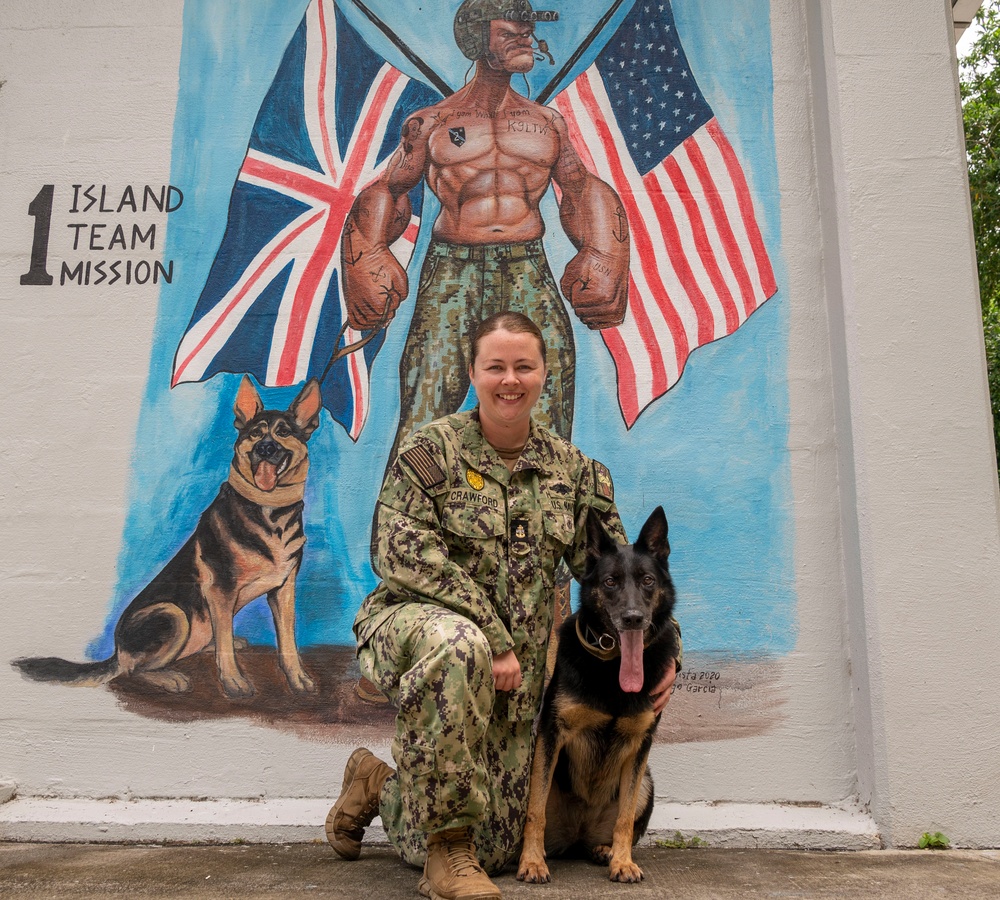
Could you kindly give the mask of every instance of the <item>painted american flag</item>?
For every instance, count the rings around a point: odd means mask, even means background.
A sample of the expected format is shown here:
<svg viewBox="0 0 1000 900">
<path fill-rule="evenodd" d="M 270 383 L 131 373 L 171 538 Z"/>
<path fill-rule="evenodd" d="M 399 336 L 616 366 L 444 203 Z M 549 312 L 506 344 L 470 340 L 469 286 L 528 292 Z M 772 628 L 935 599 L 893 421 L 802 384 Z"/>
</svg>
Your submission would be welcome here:
<svg viewBox="0 0 1000 900">
<path fill-rule="evenodd" d="M 363 336 L 348 327 L 335 347 L 346 316 L 340 272 L 340 243 L 345 219 L 358 192 L 381 173 L 407 115 L 440 99 L 440 95 L 389 65 L 365 43 L 330 0 L 312 0 L 289 44 L 254 124 L 247 152 L 231 196 L 227 227 L 191 320 L 176 352 L 171 385 L 205 380 L 220 372 L 250 373 L 264 386 L 292 386 L 312 377 L 320 378 L 324 405 L 355 441 L 361 433 L 369 408 L 369 368 L 384 339 L 384 332 L 330 366 L 333 353 Z M 405 266 L 412 255 L 424 190 L 420 185 L 410 194 L 414 215 L 405 233 L 391 249 Z"/>
<path fill-rule="evenodd" d="M 586 165 L 619 192 L 631 230 L 631 260 L 628 310 L 623 325 L 601 331 L 617 368 L 619 404 L 626 424 L 630 429 L 644 409 L 676 383 L 692 350 L 734 332 L 778 288 L 756 219 L 747 180 L 736 155 L 694 79 L 678 37 L 669 0 L 638 0 L 595 61 L 552 101 L 567 122 L 572 142 Z"/>
</svg>

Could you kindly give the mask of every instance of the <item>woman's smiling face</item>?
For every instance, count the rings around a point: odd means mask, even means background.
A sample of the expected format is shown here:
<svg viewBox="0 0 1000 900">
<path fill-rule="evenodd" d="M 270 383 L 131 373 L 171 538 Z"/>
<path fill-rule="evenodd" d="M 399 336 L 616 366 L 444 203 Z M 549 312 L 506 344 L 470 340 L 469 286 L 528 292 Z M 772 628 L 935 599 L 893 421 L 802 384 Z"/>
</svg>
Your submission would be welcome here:
<svg viewBox="0 0 1000 900">
<path fill-rule="evenodd" d="M 546 368 L 539 341 L 535 335 L 498 329 L 484 336 L 480 341 L 477 355 L 470 368 L 470 380 L 475 389 L 479 403 L 481 425 L 486 439 L 495 445 L 510 446 L 509 441 L 526 440 L 531 411 L 539 397 L 546 375 Z"/>
</svg>

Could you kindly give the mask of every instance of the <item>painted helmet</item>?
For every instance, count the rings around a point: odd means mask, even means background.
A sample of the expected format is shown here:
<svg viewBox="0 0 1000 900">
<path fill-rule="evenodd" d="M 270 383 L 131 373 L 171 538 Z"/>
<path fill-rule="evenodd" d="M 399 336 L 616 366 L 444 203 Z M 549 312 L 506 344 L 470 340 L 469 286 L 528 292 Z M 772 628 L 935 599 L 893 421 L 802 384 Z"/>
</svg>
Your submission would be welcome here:
<svg viewBox="0 0 1000 900">
<path fill-rule="evenodd" d="M 476 60 L 485 56 L 488 48 L 490 22 L 494 20 L 504 20 L 529 22 L 558 20 L 558 13 L 550 10 L 534 11 L 529 0 L 464 0 L 457 12 L 454 21 L 454 34 L 457 45 L 464 55 L 471 60 Z"/>
</svg>

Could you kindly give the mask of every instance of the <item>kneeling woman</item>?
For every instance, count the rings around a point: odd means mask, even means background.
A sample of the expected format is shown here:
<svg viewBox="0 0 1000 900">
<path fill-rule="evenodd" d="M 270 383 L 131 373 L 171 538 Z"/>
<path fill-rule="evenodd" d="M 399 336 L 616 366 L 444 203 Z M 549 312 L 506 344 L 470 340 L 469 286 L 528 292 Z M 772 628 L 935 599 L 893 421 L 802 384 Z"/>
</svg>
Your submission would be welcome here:
<svg viewBox="0 0 1000 900">
<path fill-rule="evenodd" d="M 531 419 L 546 376 L 545 343 L 537 326 L 519 313 L 502 313 L 483 321 L 472 340 L 470 375 L 479 402 L 475 410 L 445 417 L 415 432 L 402 447 L 383 484 L 377 512 L 378 573 L 383 581 L 362 605 L 354 624 L 362 673 L 383 690 L 398 709 L 392 752 L 397 772 L 365 750 L 355 750 L 347 764 L 342 792 L 327 820 L 327 837 L 341 857 L 357 859 L 364 830 L 378 812 L 391 841 L 405 861 L 425 868 L 418 888 L 424 896 L 447 899 L 500 897 L 484 870 L 496 872 L 517 855 L 525 820 L 532 744 L 532 722 L 540 706 L 553 610 L 556 568 L 562 558 L 577 576 L 585 565 L 587 512 L 593 507 L 614 539 L 626 541 L 607 469 Z M 668 701 L 674 670 L 659 687 L 658 710 Z"/>
</svg>

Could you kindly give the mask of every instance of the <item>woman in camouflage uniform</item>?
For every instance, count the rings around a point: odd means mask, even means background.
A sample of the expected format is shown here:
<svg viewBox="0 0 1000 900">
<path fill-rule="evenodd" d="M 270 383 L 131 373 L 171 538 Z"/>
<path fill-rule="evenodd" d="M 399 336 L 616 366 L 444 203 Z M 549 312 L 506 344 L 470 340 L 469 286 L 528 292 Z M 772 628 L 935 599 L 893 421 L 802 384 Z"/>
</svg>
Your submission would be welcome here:
<svg viewBox="0 0 1000 900">
<path fill-rule="evenodd" d="M 362 748 L 348 760 L 342 793 L 327 820 L 327 838 L 341 857 L 357 859 L 364 829 L 379 812 L 389 838 L 405 861 L 425 867 L 418 889 L 424 896 L 449 900 L 474 900 L 501 896 L 483 869 L 495 872 L 518 853 L 525 816 L 532 744 L 532 722 L 540 706 L 553 603 L 555 569 L 562 558 L 579 577 L 585 564 L 587 512 L 593 507 L 614 539 L 625 542 L 608 470 L 530 418 L 546 377 L 545 346 L 540 330 L 523 315 L 503 312 L 484 321 L 472 341 L 470 377 L 480 403 L 474 411 L 447 416 L 417 431 L 404 443 L 384 482 L 377 510 L 379 586 L 363 603 L 354 624 L 362 673 L 382 689 L 398 709 L 392 750 L 397 772 Z M 660 686 L 659 706 L 665 705 L 674 672 Z"/>
</svg>

